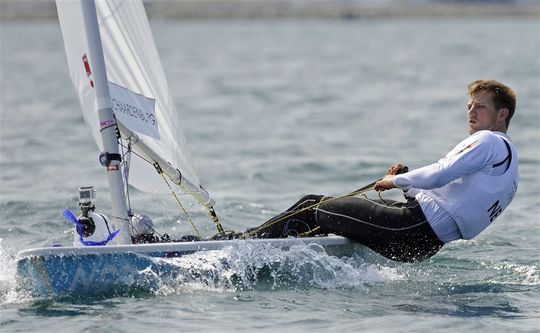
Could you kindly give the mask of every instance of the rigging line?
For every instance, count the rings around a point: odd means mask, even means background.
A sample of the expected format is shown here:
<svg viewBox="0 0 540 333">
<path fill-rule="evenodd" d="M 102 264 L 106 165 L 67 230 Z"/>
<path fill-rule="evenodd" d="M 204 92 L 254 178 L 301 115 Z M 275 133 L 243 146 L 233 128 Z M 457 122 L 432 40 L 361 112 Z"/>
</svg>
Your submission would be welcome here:
<svg viewBox="0 0 540 333">
<path fill-rule="evenodd" d="M 382 179 L 381 177 L 380 179 L 379 179 L 356 190 L 349 193 L 347 196 L 354 196 L 360 194 L 362 194 L 373 189 L 376 183 Z"/>
<path fill-rule="evenodd" d="M 225 233 L 224 229 L 219 221 L 219 218 L 216 213 L 213 207 L 214 206 L 209 206 L 208 211 L 209 209 L 209 213 L 213 220 L 216 225 L 216 227 L 218 231 L 221 235 L 225 235 Z"/>
<path fill-rule="evenodd" d="M 100 128 L 100 133 L 107 129 L 111 127 L 116 126 L 116 124 L 114 123 L 109 125 L 108 125 Z"/>
<path fill-rule="evenodd" d="M 273 225 L 277 223 L 285 220 L 295 215 L 318 206 L 324 203 L 341 198 L 359 195 L 374 189 L 374 186 L 377 181 L 374 182 L 363 187 L 350 193 L 334 197 L 329 197 L 328 199 L 324 199 L 314 204 L 308 206 L 301 209 L 294 210 L 270 223 L 261 226 L 255 229 L 250 231 L 243 234 L 238 238 L 245 239 L 260 231 Z"/>
<path fill-rule="evenodd" d="M 208 211 L 210 216 L 214 222 L 218 231 L 220 235 L 225 235 L 225 231 L 223 227 L 219 221 L 219 218 L 216 213 L 214 208 L 211 206 L 207 206 Z M 147 159 L 143 156 L 139 154 L 136 151 L 132 150 L 130 152 L 141 158 L 141 159 L 155 167 L 157 163 L 151 161 Z M 163 176 L 165 180 L 170 189 L 171 187 L 169 183 L 168 184 L 162 173 L 163 173 L 160 166 L 159 169 L 157 167 L 158 173 L 162 174 L 162 178 Z M 182 183 L 178 184 L 177 185 L 187 193 L 189 192 Z M 125 147 L 122 143 L 120 144 L 124 147 Z"/>
<path fill-rule="evenodd" d="M 219 234 L 223 236 L 225 236 L 225 231 L 219 220 L 219 218 L 217 215 L 213 206 L 207 205 L 206 207 L 210 216 L 215 224 Z M 181 183 L 177 185 L 186 192 L 188 192 L 188 191 L 183 184 L 184 183 Z"/>
<path fill-rule="evenodd" d="M 199 238 L 202 239 L 202 237 L 199 231 L 195 225 L 189 214 L 185 208 L 182 204 L 176 193 L 171 186 L 167 180 L 161 169 L 161 168 L 156 162 L 155 166 L 158 172 L 162 177 L 169 188 L 170 189 L 173 196 L 183 211 L 188 220 Z"/>
<path fill-rule="evenodd" d="M 320 226 L 318 226 L 305 232 L 298 234 L 301 236 L 306 236 L 311 234 L 316 231 L 320 229 Z"/>
<path fill-rule="evenodd" d="M 111 218 L 120 220 L 127 221 L 129 222 L 129 218 L 127 219 L 122 217 L 111 215 Z"/>
<path fill-rule="evenodd" d="M 152 165 L 154 165 L 154 162 L 151 161 L 146 158 L 140 154 L 133 150 L 131 152 L 142 159 L 143 160 L 148 163 Z M 128 147 L 121 143 L 120 143 L 122 147 L 126 147 L 126 148 Z"/>
<path fill-rule="evenodd" d="M 356 190 L 344 195 L 333 197 L 329 197 L 328 199 L 324 199 L 319 202 L 299 210 L 294 210 L 270 223 L 261 226 L 251 231 L 242 234 L 239 238 L 244 239 L 252 235 L 257 232 L 275 224 L 304 211 L 308 210 L 330 201 L 350 196 L 354 196 L 361 195 L 367 199 L 367 195 L 363 194 L 369 191 L 374 190 L 375 184 L 384 178 L 379 178 L 371 183 L 364 186 Z M 404 166 L 396 173 L 399 174 L 406 173 L 409 171 L 408 167 Z M 381 191 L 378 191 L 379 198 L 384 202 L 386 202 L 381 195 Z"/>
<path fill-rule="evenodd" d="M 388 203 L 382 196 L 382 191 L 380 191 L 379 190 L 378 195 L 381 201 L 382 200 L 385 204 L 389 204 Z"/>
<path fill-rule="evenodd" d="M 129 182 L 129 175 L 131 155 L 132 147 L 131 142 L 129 139 L 126 152 L 124 152 L 124 146 L 120 141 L 120 145 L 122 149 L 122 160 L 124 173 L 123 173 L 125 181 L 125 191 L 127 200 L 128 210 L 128 216 L 133 216 L 133 213 L 131 207 L 130 194 L 128 180 Z"/>
</svg>

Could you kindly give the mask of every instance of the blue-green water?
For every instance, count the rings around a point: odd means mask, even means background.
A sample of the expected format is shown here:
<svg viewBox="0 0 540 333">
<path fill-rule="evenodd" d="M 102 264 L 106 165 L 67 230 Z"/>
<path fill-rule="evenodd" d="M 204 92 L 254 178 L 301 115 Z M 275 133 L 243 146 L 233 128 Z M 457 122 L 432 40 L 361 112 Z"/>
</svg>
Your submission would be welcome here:
<svg viewBox="0 0 540 333">
<path fill-rule="evenodd" d="M 342 194 L 377 179 L 395 161 L 405 162 L 412 168 L 436 161 L 466 135 L 466 84 L 478 78 L 495 78 L 515 88 L 518 94 L 518 109 L 508 132 L 520 151 L 521 182 L 516 200 L 492 226 L 474 241 L 460 241 L 447 245 L 431 260 L 418 264 L 393 263 L 368 252 L 346 260 L 328 257 L 316 248 L 304 247 L 287 253 L 274 249 L 229 249 L 170 261 L 190 273 L 170 279 L 156 277 L 157 287 L 149 291 L 126 291 L 126 295 L 76 299 L 36 299 L 17 287 L 14 256 L 19 250 L 59 243 L 70 244 L 73 228 L 60 216 L 64 208 L 76 209 L 77 187 L 94 184 L 98 191 L 98 210 L 109 211 L 106 178 L 97 161 L 97 150 L 83 122 L 69 77 L 57 22 L 0 22 L 0 110 L 0 331 L 109 332 L 170 331 L 225 332 L 236 331 L 309 332 L 313 331 L 428 332 L 535 332 L 540 330 L 540 28 L 537 19 L 447 19 L 375 20 L 344 22 L 152 22 L 155 37 L 177 106 L 184 115 L 186 134 L 203 182 L 217 200 L 216 209 L 226 227 L 241 230 L 262 222 L 307 193 Z M 192 232 L 171 198 L 151 196 L 134 191 L 133 206 L 154 218 L 160 229 L 173 235 Z M 198 209 L 193 213 L 204 235 L 214 234 L 212 223 Z"/>
</svg>

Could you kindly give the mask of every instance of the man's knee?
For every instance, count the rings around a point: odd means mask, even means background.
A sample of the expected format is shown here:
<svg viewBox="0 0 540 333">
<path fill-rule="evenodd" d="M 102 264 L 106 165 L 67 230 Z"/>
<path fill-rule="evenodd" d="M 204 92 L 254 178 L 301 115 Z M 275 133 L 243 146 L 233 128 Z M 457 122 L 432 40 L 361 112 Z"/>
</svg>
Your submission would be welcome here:
<svg viewBox="0 0 540 333">
<path fill-rule="evenodd" d="M 315 202 L 320 202 L 324 197 L 323 195 L 309 194 L 302 197 L 300 201 L 301 201 L 308 202 L 306 201 Z"/>
</svg>

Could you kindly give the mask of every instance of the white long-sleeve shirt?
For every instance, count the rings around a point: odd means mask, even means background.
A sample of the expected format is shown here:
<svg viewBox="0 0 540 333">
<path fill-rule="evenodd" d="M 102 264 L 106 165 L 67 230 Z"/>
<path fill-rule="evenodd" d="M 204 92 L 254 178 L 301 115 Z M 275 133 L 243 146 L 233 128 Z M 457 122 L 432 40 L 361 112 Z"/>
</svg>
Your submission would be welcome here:
<svg viewBox="0 0 540 333">
<path fill-rule="evenodd" d="M 502 132 L 478 131 L 462 141 L 443 158 L 433 164 L 398 175 L 394 179 L 394 183 L 397 187 L 407 191 L 407 196 L 416 197 L 428 221 L 441 241 L 446 242 L 462 238 L 469 239 L 474 237 L 492 222 L 512 200 L 517 188 L 518 173 L 517 168 L 517 154 L 508 136 Z"/>
</svg>

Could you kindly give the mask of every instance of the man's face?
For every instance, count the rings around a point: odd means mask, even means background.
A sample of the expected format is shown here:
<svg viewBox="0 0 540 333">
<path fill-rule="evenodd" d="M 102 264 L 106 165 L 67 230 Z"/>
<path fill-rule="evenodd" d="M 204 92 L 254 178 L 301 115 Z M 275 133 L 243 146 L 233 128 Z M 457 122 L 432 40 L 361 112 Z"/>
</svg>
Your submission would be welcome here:
<svg viewBox="0 0 540 333">
<path fill-rule="evenodd" d="M 492 102 L 493 93 L 488 91 L 480 91 L 470 96 L 468 103 L 468 125 L 469 135 L 481 130 L 497 130 L 500 122 L 499 110 L 496 110 L 493 101 Z"/>
</svg>

